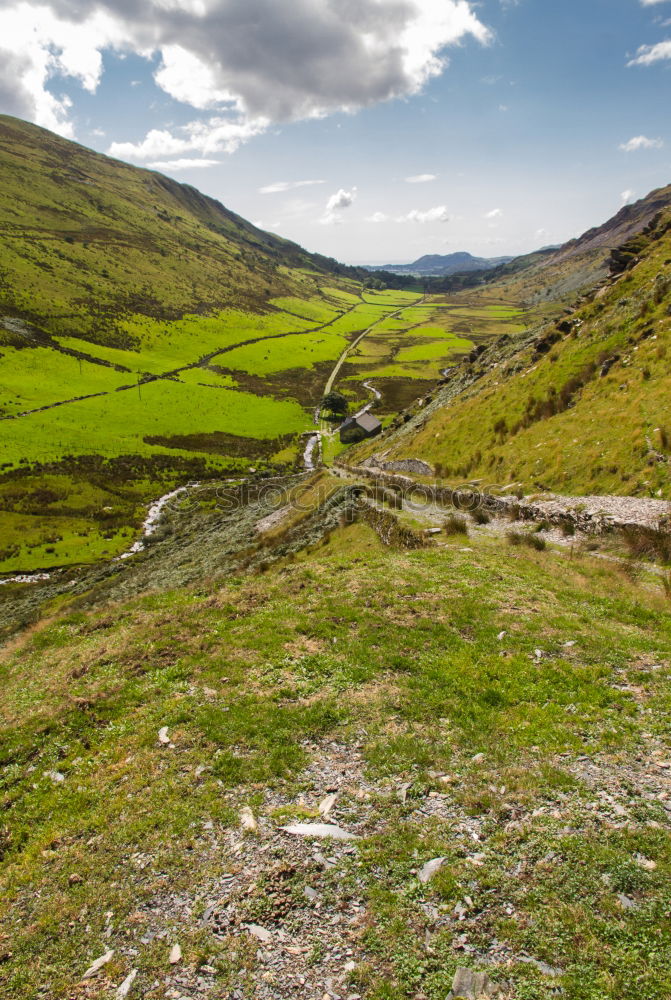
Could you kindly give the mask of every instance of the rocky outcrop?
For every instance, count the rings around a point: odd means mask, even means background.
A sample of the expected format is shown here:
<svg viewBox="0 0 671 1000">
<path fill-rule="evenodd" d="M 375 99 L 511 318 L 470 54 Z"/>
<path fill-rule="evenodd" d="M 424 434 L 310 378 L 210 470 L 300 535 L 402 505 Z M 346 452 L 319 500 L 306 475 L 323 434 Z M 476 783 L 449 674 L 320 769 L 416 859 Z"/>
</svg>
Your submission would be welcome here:
<svg viewBox="0 0 671 1000">
<path fill-rule="evenodd" d="M 599 535 L 635 528 L 668 530 L 671 525 L 671 504 L 665 499 L 612 496 L 594 496 L 576 497 L 551 495 L 545 498 L 521 498 L 489 494 L 475 486 L 465 485 L 455 489 L 437 484 L 418 483 L 408 476 L 390 474 L 385 468 L 370 466 L 351 467 L 343 465 L 351 473 L 373 479 L 378 486 L 391 488 L 416 502 L 423 500 L 428 504 L 452 505 L 466 512 L 471 512 L 480 509 L 496 515 L 514 511 L 516 519 L 523 521 L 545 521 L 561 527 L 570 525 L 577 531 L 590 535 Z"/>
<path fill-rule="evenodd" d="M 364 463 L 369 467 L 378 468 L 385 472 L 392 473 L 409 473 L 413 475 L 432 477 L 435 473 L 434 468 L 430 465 L 422 460 L 413 458 L 390 461 L 381 461 L 377 456 L 373 456 Z"/>
</svg>

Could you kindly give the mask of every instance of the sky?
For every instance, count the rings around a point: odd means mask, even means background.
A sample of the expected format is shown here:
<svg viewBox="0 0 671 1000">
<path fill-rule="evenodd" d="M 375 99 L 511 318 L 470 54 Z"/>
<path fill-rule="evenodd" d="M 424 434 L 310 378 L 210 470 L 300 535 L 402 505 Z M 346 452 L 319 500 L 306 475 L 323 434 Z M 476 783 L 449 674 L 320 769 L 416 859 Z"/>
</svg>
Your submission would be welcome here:
<svg viewBox="0 0 671 1000">
<path fill-rule="evenodd" d="M 606 220 L 624 205 L 671 181 L 671 0 L 182 0 L 0 0 L 0 112 L 15 115 L 130 163 L 160 171 L 198 188 L 256 224 L 347 263 L 409 263 L 424 254 L 467 250 L 480 256 L 514 255 L 565 241 Z"/>
</svg>

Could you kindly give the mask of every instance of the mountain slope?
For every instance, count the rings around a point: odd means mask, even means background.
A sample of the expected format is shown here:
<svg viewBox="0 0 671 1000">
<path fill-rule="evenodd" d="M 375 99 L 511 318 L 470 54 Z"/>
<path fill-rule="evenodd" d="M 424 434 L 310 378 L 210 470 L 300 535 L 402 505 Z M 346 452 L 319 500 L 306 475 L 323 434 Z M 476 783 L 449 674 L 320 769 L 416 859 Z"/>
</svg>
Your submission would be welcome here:
<svg viewBox="0 0 671 1000">
<path fill-rule="evenodd" d="M 278 469 L 293 465 L 303 448 L 298 436 L 313 425 L 313 412 L 331 364 L 343 352 L 349 330 L 363 329 L 390 307 L 363 304 L 359 285 L 342 276 L 352 271 L 255 228 L 212 199 L 156 173 L 117 162 L 14 118 L 0 117 L 0 425 L 4 439 L 0 480 L 0 567 L 4 570 L 36 570 L 124 552 L 145 517 L 145 504 L 185 481 L 255 468 Z"/>
<path fill-rule="evenodd" d="M 516 258 L 487 271 L 438 279 L 430 283 L 433 292 L 456 292 L 463 289 L 493 284 L 501 293 L 512 295 L 518 300 L 534 304 L 550 301 L 563 301 L 570 304 L 574 301 L 576 294 L 593 287 L 608 276 L 611 251 L 649 225 L 660 212 L 667 212 L 671 206 L 671 184 L 652 193 L 633 204 L 626 206 L 608 221 L 559 247 L 550 248 Z"/>
<path fill-rule="evenodd" d="M 346 270 L 289 242 L 259 230 L 211 198 L 159 174 L 112 160 L 27 123 L 0 115 L 0 309 L 23 315 L 51 333 L 67 332 L 103 343 L 115 343 L 120 335 L 115 322 L 120 314 L 139 313 L 164 319 L 224 307 L 260 308 L 270 297 L 302 291 L 300 278 L 286 270 L 307 268 L 327 275 Z"/>
<path fill-rule="evenodd" d="M 671 212 L 667 205 L 648 226 L 609 256 L 613 274 L 574 311 L 532 332 L 485 346 L 469 362 L 451 371 L 447 384 L 430 403 L 376 444 L 359 450 L 360 455 L 386 451 L 391 458 L 418 457 L 434 463 L 440 474 L 451 481 L 475 478 L 492 485 L 516 484 L 523 491 L 551 490 L 573 494 L 600 493 L 671 496 L 671 425 L 669 421 L 671 328 Z M 585 241 L 587 256 L 600 265 L 608 240 L 633 230 L 626 219 L 624 228 L 616 221 L 596 236 Z M 561 250 L 550 267 L 585 267 L 585 254 L 576 257 L 574 250 Z M 510 290 L 512 279 L 504 279 L 499 285 Z M 494 294 L 497 285 L 490 285 L 487 292 Z"/>
</svg>

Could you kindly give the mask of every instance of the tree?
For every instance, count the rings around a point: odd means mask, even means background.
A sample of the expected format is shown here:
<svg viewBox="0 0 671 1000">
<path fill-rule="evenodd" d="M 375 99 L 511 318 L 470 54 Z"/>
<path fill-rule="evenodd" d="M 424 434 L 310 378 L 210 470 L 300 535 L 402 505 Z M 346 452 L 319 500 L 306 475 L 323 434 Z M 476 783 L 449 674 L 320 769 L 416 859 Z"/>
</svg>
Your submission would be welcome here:
<svg viewBox="0 0 671 1000">
<path fill-rule="evenodd" d="M 331 390 L 323 399 L 322 404 L 322 408 L 330 411 L 335 414 L 344 415 L 348 412 L 348 403 L 345 397 L 339 393 Z"/>
</svg>

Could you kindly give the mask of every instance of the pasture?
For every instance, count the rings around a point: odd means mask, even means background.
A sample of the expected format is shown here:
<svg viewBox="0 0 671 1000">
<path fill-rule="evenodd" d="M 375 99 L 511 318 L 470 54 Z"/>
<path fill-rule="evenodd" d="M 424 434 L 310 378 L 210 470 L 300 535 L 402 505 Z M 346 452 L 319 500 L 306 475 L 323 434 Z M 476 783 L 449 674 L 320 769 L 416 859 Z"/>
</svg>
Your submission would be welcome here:
<svg viewBox="0 0 671 1000">
<path fill-rule="evenodd" d="M 370 390 L 362 384 L 371 378 L 383 397 L 377 407 L 380 417 L 389 416 L 435 383 L 442 369 L 470 350 L 474 341 L 496 330 L 515 328 L 518 321 L 513 309 L 492 307 L 477 308 L 426 301 L 412 292 L 361 292 L 351 283 L 340 289 L 318 283 L 317 276 L 301 272 L 307 296 L 285 295 L 270 299 L 262 311 L 228 309 L 167 319 L 136 312 L 116 317 L 116 335 L 98 343 L 64 332 L 46 338 L 28 324 L 0 356 L 2 454 L 0 462 L 0 572 L 24 571 L 85 562 L 124 551 L 137 532 L 147 503 L 186 479 L 245 474 L 252 468 L 269 472 L 296 467 L 302 453 L 301 434 L 310 429 L 329 373 L 353 342 L 369 331 L 347 357 L 336 384 L 354 407 L 370 400 Z M 36 506 L 34 500 L 45 492 L 56 499 Z"/>
</svg>

